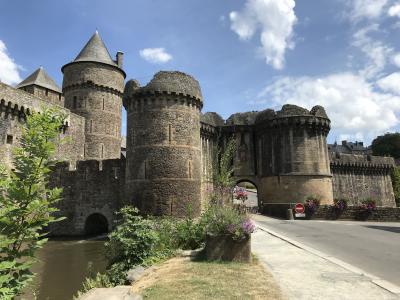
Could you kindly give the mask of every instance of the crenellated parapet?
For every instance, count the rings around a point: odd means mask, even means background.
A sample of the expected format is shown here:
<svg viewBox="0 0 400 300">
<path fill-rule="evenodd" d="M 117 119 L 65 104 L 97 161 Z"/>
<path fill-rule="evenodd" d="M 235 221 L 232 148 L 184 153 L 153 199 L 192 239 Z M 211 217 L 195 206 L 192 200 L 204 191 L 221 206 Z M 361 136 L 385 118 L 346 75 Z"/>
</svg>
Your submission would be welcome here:
<svg viewBox="0 0 400 300">
<path fill-rule="evenodd" d="M 218 135 L 218 128 L 214 126 L 207 123 L 201 122 L 200 123 L 200 134 L 202 138 L 215 139 Z"/>
<path fill-rule="evenodd" d="M 278 129 L 289 128 L 297 128 L 295 129 L 303 128 L 327 136 L 330 130 L 330 120 L 321 106 L 315 106 L 309 111 L 306 109 L 293 105 L 287 105 L 289 104 L 283 106 L 281 110 L 277 112 L 269 109 L 261 112 L 258 114 L 255 120 L 258 130 Z"/>
<path fill-rule="evenodd" d="M 391 157 L 383 157 L 367 155 L 360 155 L 346 154 L 331 152 L 330 155 L 330 165 L 332 173 L 339 173 L 344 174 L 348 173 L 361 174 L 375 174 L 379 175 L 384 174 L 389 174 L 393 169 L 395 165 L 394 159 Z"/>
</svg>

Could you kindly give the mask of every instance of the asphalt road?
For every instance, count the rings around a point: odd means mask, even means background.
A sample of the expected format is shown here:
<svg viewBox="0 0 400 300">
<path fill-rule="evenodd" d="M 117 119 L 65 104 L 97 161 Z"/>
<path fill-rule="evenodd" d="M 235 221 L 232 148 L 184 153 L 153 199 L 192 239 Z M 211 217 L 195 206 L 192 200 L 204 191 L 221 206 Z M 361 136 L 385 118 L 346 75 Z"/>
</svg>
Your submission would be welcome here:
<svg viewBox="0 0 400 300">
<path fill-rule="evenodd" d="M 399 286 L 400 286 L 400 223 L 396 223 L 339 221 L 324 221 L 302 220 L 290 221 L 282 220 L 261 216 L 257 216 L 257 221 L 261 225 L 301 243 L 335 257 L 343 261 Z"/>
</svg>

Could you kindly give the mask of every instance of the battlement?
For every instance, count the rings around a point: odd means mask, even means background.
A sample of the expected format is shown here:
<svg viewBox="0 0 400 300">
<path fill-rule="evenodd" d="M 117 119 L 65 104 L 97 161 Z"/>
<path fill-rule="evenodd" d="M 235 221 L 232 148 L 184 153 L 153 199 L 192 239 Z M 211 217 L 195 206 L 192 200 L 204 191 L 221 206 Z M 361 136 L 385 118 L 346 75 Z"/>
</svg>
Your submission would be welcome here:
<svg viewBox="0 0 400 300">
<path fill-rule="evenodd" d="M 394 159 L 391 157 L 383 157 L 367 155 L 344 154 L 336 152 L 329 152 L 330 164 L 332 172 L 345 171 L 359 171 L 363 170 L 388 171 L 392 169 L 395 165 Z"/>
</svg>

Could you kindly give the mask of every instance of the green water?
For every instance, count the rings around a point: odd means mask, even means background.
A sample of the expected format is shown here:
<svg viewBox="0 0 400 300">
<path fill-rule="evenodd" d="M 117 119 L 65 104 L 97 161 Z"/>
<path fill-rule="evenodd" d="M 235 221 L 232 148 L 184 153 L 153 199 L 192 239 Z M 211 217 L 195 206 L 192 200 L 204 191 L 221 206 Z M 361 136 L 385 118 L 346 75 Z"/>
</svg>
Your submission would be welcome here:
<svg viewBox="0 0 400 300">
<path fill-rule="evenodd" d="M 104 271 L 105 267 L 104 246 L 104 241 L 92 240 L 64 240 L 59 239 L 49 241 L 44 248 L 39 251 L 38 255 L 40 262 L 34 266 L 34 271 L 37 275 L 33 286 L 38 300 L 66 300 L 72 299 L 74 294 L 81 288 L 83 279 L 92 272 Z M 21 299 L 35 299 L 32 292 L 27 292 Z"/>
</svg>

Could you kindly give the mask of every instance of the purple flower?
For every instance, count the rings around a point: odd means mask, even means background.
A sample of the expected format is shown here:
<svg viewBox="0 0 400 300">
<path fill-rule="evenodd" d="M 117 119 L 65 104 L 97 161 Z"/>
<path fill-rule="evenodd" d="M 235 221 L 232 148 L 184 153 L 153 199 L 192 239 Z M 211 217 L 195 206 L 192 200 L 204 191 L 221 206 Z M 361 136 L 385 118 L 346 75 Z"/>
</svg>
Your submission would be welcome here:
<svg viewBox="0 0 400 300">
<path fill-rule="evenodd" d="M 254 232 L 256 228 L 256 226 L 254 222 L 250 219 L 246 219 L 242 224 L 242 228 L 243 230 L 246 234 L 250 234 Z"/>
</svg>

